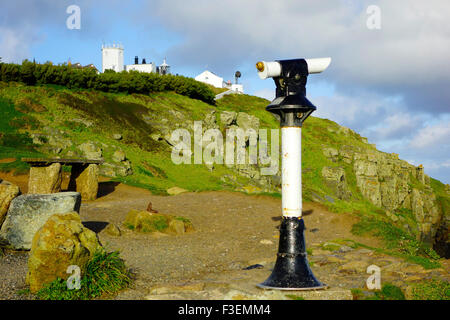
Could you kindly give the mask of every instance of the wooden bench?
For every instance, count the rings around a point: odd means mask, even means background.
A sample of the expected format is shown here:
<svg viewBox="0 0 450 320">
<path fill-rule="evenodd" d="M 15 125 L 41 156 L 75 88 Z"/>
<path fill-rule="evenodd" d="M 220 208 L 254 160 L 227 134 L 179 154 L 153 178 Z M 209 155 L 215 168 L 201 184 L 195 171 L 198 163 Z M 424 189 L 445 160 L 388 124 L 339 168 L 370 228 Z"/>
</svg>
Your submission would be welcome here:
<svg viewBox="0 0 450 320">
<path fill-rule="evenodd" d="M 71 170 L 68 190 L 80 192 L 83 200 L 94 200 L 97 198 L 98 186 L 98 174 L 99 170 L 98 166 L 104 162 L 104 160 L 74 159 L 39 158 L 22 158 L 21 160 L 31 165 L 28 186 L 28 193 L 35 194 L 55 193 L 61 191 L 62 175 L 62 165 L 71 166 Z"/>
</svg>

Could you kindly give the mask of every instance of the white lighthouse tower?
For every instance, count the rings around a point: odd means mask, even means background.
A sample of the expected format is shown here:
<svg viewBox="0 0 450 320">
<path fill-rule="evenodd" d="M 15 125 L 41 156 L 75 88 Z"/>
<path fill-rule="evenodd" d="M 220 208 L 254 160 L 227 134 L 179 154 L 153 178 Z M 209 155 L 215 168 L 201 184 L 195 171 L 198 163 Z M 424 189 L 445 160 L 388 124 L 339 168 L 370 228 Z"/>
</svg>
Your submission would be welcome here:
<svg viewBox="0 0 450 320">
<path fill-rule="evenodd" d="M 102 45 L 102 73 L 109 69 L 118 72 L 124 71 L 124 49 L 122 45 L 116 44 L 111 45 Z"/>
</svg>

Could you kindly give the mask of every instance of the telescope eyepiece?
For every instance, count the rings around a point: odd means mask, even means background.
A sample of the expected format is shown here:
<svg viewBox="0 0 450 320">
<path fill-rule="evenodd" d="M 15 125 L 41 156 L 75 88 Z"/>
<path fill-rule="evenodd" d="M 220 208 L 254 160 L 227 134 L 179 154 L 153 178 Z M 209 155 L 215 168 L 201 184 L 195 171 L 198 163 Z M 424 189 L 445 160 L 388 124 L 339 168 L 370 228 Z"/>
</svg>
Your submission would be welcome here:
<svg viewBox="0 0 450 320">
<path fill-rule="evenodd" d="M 256 63 L 256 67 L 259 72 L 263 72 L 265 68 L 264 65 L 264 63 L 260 61 Z"/>
</svg>

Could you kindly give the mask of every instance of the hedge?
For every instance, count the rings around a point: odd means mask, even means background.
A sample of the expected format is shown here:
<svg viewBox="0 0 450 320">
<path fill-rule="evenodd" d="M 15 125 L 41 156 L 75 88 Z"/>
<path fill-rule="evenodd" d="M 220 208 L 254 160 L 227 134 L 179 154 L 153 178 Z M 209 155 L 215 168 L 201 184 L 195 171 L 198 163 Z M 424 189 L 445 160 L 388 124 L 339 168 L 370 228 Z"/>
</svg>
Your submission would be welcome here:
<svg viewBox="0 0 450 320">
<path fill-rule="evenodd" d="M 152 92 L 173 91 L 181 95 L 200 100 L 210 104 L 214 104 L 214 94 L 208 86 L 191 78 L 177 75 L 161 75 L 154 73 L 143 73 L 136 71 L 123 71 L 117 73 L 111 70 L 98 74 L 96 70 L 91 68 L 78 69 L 65 64 L 56 66 L 48 62 L 44 64 L 38 64 L 24 59 L 21 65 L 17 64 L 0 63 L 0 80 L 6 82 L 14 81 L 18 82 L 22 82 L 28 85 L 34 85 L 51 84 L 64 86 L 68 88 L 93 89 L 108 92 L 118 93 L 118 92 L 147 94 Z"/>
</svg>

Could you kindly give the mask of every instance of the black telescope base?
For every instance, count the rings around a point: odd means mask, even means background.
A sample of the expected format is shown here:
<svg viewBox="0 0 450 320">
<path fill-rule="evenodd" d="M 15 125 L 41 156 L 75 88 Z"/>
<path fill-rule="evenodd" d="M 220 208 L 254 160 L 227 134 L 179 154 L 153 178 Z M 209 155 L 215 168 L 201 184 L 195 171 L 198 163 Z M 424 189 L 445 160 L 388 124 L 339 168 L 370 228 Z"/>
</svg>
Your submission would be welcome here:
<svg viewBox="0 0 450 320">
<path fill-rule="evenodd" d="M 304 232 L 304 224 L 303 219 L 294 217 L 283 217 L 280 229 L 280 233 L 279 248 L 275 265 L 272 273 L 267 280 L 257 286 L 264 289 L 291 290 L 317 290 L 327 288 L 327 285 L 323 284 L 315 278 L 309 266 L 305 249 Z"/>
</svg>

